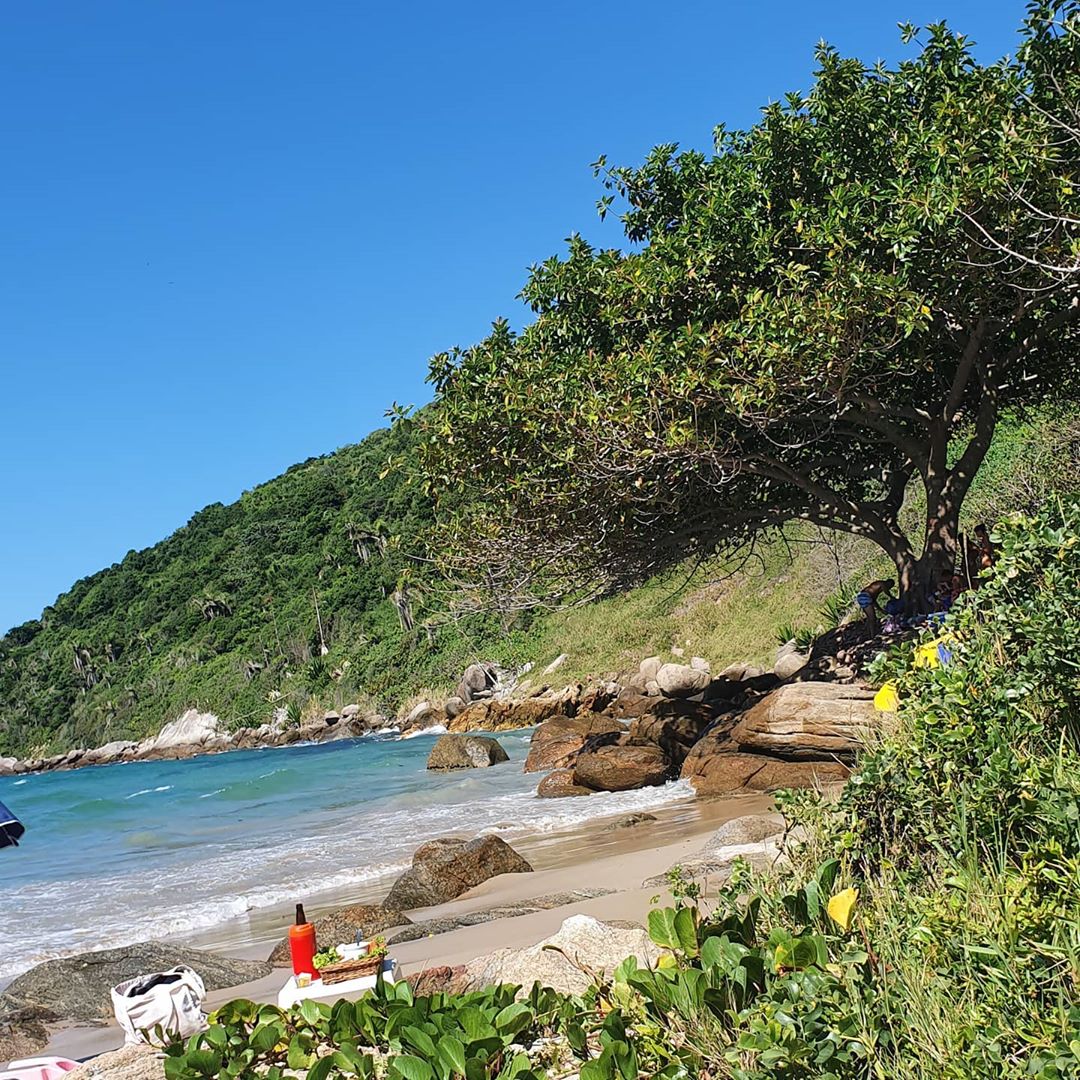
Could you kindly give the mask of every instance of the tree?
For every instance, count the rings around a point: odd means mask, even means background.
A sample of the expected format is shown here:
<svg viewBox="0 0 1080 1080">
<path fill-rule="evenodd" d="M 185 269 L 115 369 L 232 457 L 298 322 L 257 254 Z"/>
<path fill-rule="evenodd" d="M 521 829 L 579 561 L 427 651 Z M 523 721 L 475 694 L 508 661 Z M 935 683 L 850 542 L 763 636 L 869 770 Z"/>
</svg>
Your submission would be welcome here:
<svg viewBox="0 0 1080 1080">
<path fill-rule="evenodd" d="M 796 520 L 869 538 L 891 557 L 910 607 L 924 607 L 936 582 L 955 562 L 963 500 L 990 444 L 1001 410 L 1075 389 L 1080 286 L 1077 142 L 1062 135 L 1076 111 L 1079 0 L 1064 0 L 1032 8 L 1019 58 L 980 66 L 966 38 L 936 24 L 915 56 L 892 69 L 867 66 L 820 45 L 813 89 L 764 108 L 760 122 L 745 132 L 717 129 L 713 156 L 660 145 L 639 168 L 596 167 L 609 193 L 600 200 L 601 216 L 620 198 L 628 250 L 597 250 L 575 235 L 566 254 L 533 267 L 522 295 L 537 317 L 519 333 L 500 320 L 485 341 L 432 359 L 435 407 L 421 414 L 425 479 L 456 511 L 445 558 L 525 604 L 540 584 L 549 592 L 620 588 L 685 559 L 737 548 Z M 921 483 L 927 506 L 919 536 L 901 527 L 900 508 L 912 483 Z"/>
</svg>

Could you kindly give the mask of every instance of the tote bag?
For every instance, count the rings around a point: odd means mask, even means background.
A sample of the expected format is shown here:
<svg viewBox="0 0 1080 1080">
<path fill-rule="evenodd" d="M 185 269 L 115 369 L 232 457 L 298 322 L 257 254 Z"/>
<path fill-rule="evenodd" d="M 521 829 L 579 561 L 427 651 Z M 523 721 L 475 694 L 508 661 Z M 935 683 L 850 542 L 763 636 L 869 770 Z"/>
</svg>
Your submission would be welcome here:
<svg viewBox="0 0 1080 1080">
<path fill-rule="evenodd" d="M 207 1021 L 201 1007 L 205 994 L 203 979 L 189 967 L 179 965 L 165 972 L 142 976 L 122 982 L 111 990 L 114 1011 L 118 1022 L 125 1032 L 127 1044 L 143 1042 L 159 1044 L 163 1041 L 156 1029 L 160 1028 L 164 1038 L 173 1037 L 185 1038 L 207 1028 Z"/>
</svg>

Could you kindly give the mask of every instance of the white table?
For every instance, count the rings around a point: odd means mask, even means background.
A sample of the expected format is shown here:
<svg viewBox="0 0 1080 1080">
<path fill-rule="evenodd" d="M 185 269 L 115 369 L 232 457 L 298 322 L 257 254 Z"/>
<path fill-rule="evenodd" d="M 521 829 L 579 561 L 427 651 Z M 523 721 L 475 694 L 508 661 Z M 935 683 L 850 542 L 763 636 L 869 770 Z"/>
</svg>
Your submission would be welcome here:
<svg viewBox="0 0 1080 1080">
<path fill-rule="evenodd" d="M 278 993 L 277 1002 L 279 1008 L 286 1009 L 300 1001 L 307 999 L 335 1001 L 346 996 L 362 993 L 375 987 L 378 975 L 372 974 L 324 986 L 322 980 L 313 980 L 309 986 L 297 987 L 295 975 L 291 975 L 286 983 Z M 400 972 L 396 960 L 388 956 L 384 961 L 382 972 L 384 980 L 390 984 L 400 980 Z"/>
</svg>

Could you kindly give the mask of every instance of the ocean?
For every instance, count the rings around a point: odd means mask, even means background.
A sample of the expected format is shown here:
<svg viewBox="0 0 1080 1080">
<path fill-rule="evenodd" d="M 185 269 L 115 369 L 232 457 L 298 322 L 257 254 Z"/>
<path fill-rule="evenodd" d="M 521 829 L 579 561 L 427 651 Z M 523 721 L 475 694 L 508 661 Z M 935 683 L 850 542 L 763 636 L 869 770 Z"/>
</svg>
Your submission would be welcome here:
<svg viewBox="0 0 1080 1080">
<path fill-rule="evenodd" d="M 180 761 L 136 762 L 0 779 L 0 799 L 26 824 L 20 847 L 0 849 L 0 983 L 48 958 L 176 935 L 193 935 L 250 912 L 329 891 L 390 884 L 422 842 L 438 836 L 496 832 L 512 843 L 515 836 L 564 830 L 593 817 L 651 808 L 687 798 L 685 782 L 639 791 L 550 800 L 533 795 L 540 776 L 521 772 L 531 731 L 498 734 L 511 762 L 490 768 L 445 774 L 429 773 L 424 766 L 435 735 L 404 740 L 379 735 L 324 744 L 223 753 Z"/>
</svg>

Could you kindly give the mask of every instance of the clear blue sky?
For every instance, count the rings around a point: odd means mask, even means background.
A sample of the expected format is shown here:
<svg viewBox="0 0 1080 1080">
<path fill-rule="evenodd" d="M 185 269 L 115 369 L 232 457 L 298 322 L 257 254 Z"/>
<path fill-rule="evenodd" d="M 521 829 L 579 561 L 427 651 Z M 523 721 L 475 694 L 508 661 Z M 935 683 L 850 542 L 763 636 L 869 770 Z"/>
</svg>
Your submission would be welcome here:
<svg viewBox="0 0 1080 1080">
<path fill-rule="evenodd" d="M 766 100 L 809 85 L 814 41 L 823 38 L 868 60 L 902 55 L 896 22 L 946 20 L 974 37 L 987 60 L 1012 49 L 1024 5 L 986 0 L 856 0 L 733 2 L 371 4 L 357 2 L 37 0 L 5 4 L 0 42 L 0 467 L 0 630 L 34 616 L 77 579 L 167 535 L 208 502 L 229 501 L 298 461 L 355 441 L 377 426 L 391 401 L 421 402 L 428 355 L 482 337 L 494 316 L 523 317 L 515 298 L 529 264 L 556 252 L 573 229 L 609 246 L 619 243 L 618 223 L 599 226 L 593 205 L 600 192 L 587 165 L 603 151 L 615 163 L 634 163 L 661 140 L 709 149 L 714 124 L 748 125 Z"/>
</svg>

